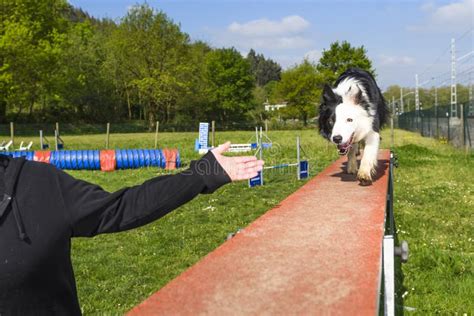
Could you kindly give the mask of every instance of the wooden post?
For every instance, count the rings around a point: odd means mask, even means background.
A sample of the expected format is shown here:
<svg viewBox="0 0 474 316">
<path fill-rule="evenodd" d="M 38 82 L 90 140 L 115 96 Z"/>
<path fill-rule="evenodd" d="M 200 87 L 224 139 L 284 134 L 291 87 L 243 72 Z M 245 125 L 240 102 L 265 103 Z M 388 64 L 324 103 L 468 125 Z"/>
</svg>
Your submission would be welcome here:
<svg viewBox="0 0 474 316">
<path fill-rule="evenodd" d="M 106 139 L 106 149 L 110 148 L 109 147 L 109 143 L 110 127 L 110 123 L 107 123 Z"/>
<path fill-rule="evenodd" d="M 158 141 L 159 125 L 159 121 L 156 121 L 155 139 L 154 148 L 157 149 Z"/>
<path fill-rule="evenodd" d="M 60 123 L 56 122 L 56 128 L 58 138 L 60 134 L 59 128 L 59 124 Z"/>
<path fill-rule="evenodd" d="M 14 148 L 14 123 L 12 122 L 10 122 L 10 128 L 11 140 L 12 142 L 11 147 Z"/>
<path fill-rule="evenodd" d="M 215 122 L 216 121 L 212 120 L 211 125 L 211 132 L 212 130 L 211 137 L 211 147 L 214 147 L 215 145 Z"/>
<path fill-rule="evenodd" d="M 44 147 L 42 146 L 44 146 L 43 141 L 43 131 L 41 130 L 39 131 L 40 137 L 40 150 L 43 150 Z"/>
<path fill-rule="evenodd" d="M 54 132 L 55 134 L 55 138 L 54 136 L 55 140 L 55 150 L 57 151 L 59 150 L 58 145 L 58 131 L 56 128 Z"/>
</svg>

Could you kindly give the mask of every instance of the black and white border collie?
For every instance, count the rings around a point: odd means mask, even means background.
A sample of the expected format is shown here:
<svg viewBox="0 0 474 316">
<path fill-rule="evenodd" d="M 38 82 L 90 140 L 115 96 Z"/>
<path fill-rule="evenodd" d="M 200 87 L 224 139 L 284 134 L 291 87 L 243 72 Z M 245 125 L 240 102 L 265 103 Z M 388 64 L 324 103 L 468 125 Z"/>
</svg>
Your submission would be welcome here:
<svg viewBox="0 0 474 316">
<path fill-rule="evenodd" d="M 389 113 L 383 96 L 372 75 L 363 70 L 355 68 L 349 68 L 335 81 L 335 88 L 325 85 L 323 91 L 319 117 L 319 132 L 327 139 L 336 144 L 340 155 L 348 155 L 347 173 L 357 174 L 357 178 L 362 185 L 370 185 L 376 173 L 378 151 L 380 140 L 379 130 L 386 123 Z M 363 141 L 365 145 L 359 171 L 357 161 L 358 143 Z"/>
</svg>

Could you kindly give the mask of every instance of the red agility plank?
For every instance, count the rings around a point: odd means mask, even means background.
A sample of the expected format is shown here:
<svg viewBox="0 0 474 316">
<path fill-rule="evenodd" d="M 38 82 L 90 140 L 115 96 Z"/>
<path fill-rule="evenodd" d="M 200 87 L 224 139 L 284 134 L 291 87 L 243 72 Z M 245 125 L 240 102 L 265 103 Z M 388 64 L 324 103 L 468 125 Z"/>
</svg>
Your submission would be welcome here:
<svg viewBox="0 0 474 316">
<path fill-rule="evenodd" d="M 100 166 L 102 171 L 114 171 L 116 168 L 116 163 L 115 150 L 101 150 L 100 153 Z"/>
<path fill-rule="evenodd" d="M 284 200 L 276 207 L 259 218 L 229 241 L 225 243 L 132 310 L 127 315 L 184 315 L 207 314 L 215 315 L 306 314 L 374 315 L 378 313 L 377 308 L 381 274 L 382 246 L 388 177 L 389 151 L 385 150 L 379 156 L 379 173 L 372 186 L 360 186 L 353 175 L 347 175 L 342 170 L 346 158 L 341 158 Z"/>
</svg>

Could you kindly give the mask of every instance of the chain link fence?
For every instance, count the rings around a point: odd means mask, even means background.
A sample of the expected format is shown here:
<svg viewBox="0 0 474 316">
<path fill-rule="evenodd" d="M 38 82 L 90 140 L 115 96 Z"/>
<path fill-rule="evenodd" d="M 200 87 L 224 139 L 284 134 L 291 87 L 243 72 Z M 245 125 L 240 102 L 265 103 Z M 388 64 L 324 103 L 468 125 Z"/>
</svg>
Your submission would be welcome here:
<svg viewBox="0 0 474 316">
<path fill-rule="evenodd" d="M 417 111 L 406 112 L 398 116 L 398 127 L 404 129 L 417 132 L 426 137 L 432 137 L 443 140 L 457 147 L 463 147 L 474 148 L 474 103 L 459 103 L 453 110 L 450 105 L 433 107 Z"/>
</svg>

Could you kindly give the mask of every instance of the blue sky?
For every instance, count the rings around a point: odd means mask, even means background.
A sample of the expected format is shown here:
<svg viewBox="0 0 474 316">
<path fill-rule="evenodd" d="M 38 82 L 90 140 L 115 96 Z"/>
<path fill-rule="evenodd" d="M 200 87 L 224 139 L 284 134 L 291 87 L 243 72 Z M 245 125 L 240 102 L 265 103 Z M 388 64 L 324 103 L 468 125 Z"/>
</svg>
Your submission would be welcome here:
<svg viewBox="0 0 474 316">
<path fill-rule="evenodd" d="M 331 42 L 345 40 L 356 46 L 364 45 L 376 69 L 378 83 L 383 89 L 392 84 L 407 86 L 413 86 L 415 73 L 419 74 L 420 82 L 428 86 L 442 83 L 450 78 L 450 46 L 451 38 L 456 38 L 457 59 L 474 50 L 474 0 L 432 1 L 404 1 L 360 0 L 350 1 L 334 0 L 239 0 L 146 0 L 148 4 L 154 8 L 163 11 L 172 19 L 181 25 L 183 31 L 187 33 L 195 40 L 203 40 L 215 47 L 235 47 L 245 55 L 251 47 L 258 52 L 277 61 L 285 68 L 300 62 L 306 57 L 314 61 L 318 59 L 322 50 L 328 48 Z M 96 17 L 107 17 L 119 21 L 126 13 L 129 7 L 142 2 L 134 0 L 70 0 L 70 4 L 81 8 Z M 474 64 L 474 53 L 459 61 L 458 71 L 461 83 L 468 82 L 468 77 Z"/>
</svg>

